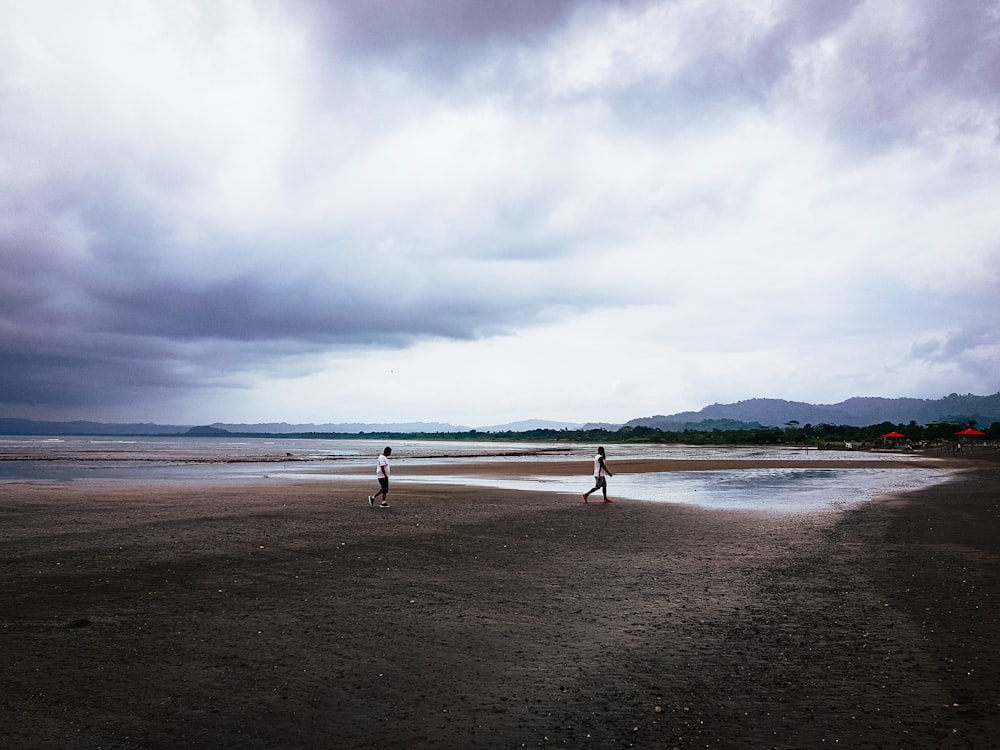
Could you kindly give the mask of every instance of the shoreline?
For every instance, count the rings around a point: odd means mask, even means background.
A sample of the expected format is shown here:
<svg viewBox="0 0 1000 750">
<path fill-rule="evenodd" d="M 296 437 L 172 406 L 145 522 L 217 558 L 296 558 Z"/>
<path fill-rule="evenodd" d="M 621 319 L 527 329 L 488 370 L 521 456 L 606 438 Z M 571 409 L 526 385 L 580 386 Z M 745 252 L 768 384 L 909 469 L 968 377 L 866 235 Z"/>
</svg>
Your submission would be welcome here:
<svg viewBox="0 0 1000 750">
<path fill-rule="evenodd" d="M 949 462 L 938 458 L 904 460 L 826 460 L 728 459 L 627 459 L 609 460 L 608 465 L 614 474 L 627 474 L 769 469 L 905 469 L 924 468 L 945 469 L 950 466 Z M 466 462 L 446 465 L 444 472 L 441 464 L 403 465 L 399 472 L 419 476 L 425 476 L 443 473 L 454 475 L 511 478 L 526 476 L 578 476 L 586 478 L 592 475 L 593 459 L 567 461 L 552 460 L 540 461 L 522 460 L 514 462 L 505 461 L 489 462 Z M 346 469 L 323 469 L 324 473 L 354 473 Z"/>
<path fill-rule="evenodd" d="M 5 485 L 0 509 L 3 574 L 0 578 L 0 655 L 9 687 L 0 698 L 0 734 L 6 747 L 166 748 L 189 744 L 223 748 L 306 747 L 458 747 L 569 746 L 702 747 L 706 745 L 793 748 L 836 742 L 849 747 L 990 747 L 1000 720 L 1000 652 L 995 635 L 1000 609 L 1000 478 L 995 461 L 948 461 L 954 480 L 914 492 L 890 495 L 845 510 L 786 516 L 629 501 L 603 506 L 549 493 L 417 484 L 390 496 L 391 510 L 368 508 L 369 483 L 286 482 L 194 487 L 87 483 Z"/>
</svg>

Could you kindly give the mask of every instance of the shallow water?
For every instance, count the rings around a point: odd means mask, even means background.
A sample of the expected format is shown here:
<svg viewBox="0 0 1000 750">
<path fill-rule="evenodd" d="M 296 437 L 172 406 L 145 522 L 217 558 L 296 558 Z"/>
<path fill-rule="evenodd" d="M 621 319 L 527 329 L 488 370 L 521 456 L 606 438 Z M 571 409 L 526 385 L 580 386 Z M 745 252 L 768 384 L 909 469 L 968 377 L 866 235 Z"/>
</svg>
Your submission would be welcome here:
<svg viewBox="0 0 1000 750">
<path fill-rule="evenodd" d="M 214 438 L 0 437 L 0 483 L 31 481 L 68 482 L 87 479 L 222 484 L 266 478 L 335 481 L 372 479 L 374 457 L 383 450 L 383 442 L 369 439 L 331 440 L 256 438 Z M 708 508 L 805 512 L 862 502 L 880 494 L 923 487 L 947 480 L 948 472 L 926 468 L 888 469 L 755 469 L 746 467 L 732 470 L 619 474 L 608 480 L 611 499 L 682 503 Z M 449 474 L 448 467 L 471 462 L 586 460 L 592 456 L 595 447 L 580 444 L 435 441 L 393 441 L 394 489 L 403 494 L 407 484 L 431 483 L 548 491 L 578 496 L 593 485 L 590 476 L 544 476 L 515 479 L 488 478 Z M 821 451 L 781 447 L 718 447 L 646 445 L 608 446 L 609 464 L 618 459 L 654 458 L 672 460 L 708 459 L 773 460 L 915 460 L 917 456 L 846 451 Z M 432 476 L 406 476 L 406 465 L 439 465 L 442 473 Z"/>
<path fill-rule="evenodd" d="M 369 465 L 386 444 L 383 440 L 365 439 L 328 440 L 324 439 L 141 437 L 38 437 L 0 436 L 0 466 L 19 459 L 45 462 L 68 461 L 188 464 L 266 463 L 335 462 L 337 466 Z M 591 458 L 597 445 L 530 442 L 405 440 L 391 442 L 394 462 L 445 463 L 472 459 L 483 460 L 568 460 Z M 820 451 L 795 447 L 746 446 L 698 446 L 641 444 L 613 445 L 607 446 L 609 462 L 618 459 L 727 459 L 762 460 L 814 458 L 828 460 L 903 460 L 916 457 L 898 453 L 883 454 L 854 451 Z"/>
<path fill-rule="evenodd" d="M 688 504 L 710 509 L 727 509 L 801 513 L 840 507 L 868 500 L 882 494 L 916 489 L 947 481 L 951 475 L 947 471 L 930 469 L 742 469 L 736 470 L 673 472 L 653 472 L 641 474 L 618 474 L 609 480 L 609 498 L 613 500 L 637 500 Z M 504 488 L 514 490 L 543 490 L 579 496 L 594 485 L 591 477 L 537 477 L 520 480 L 447 476 L 443 477 L 419 477 L 396 480 L 395 485 L 410 483 L 435 483 Z M 599 491 L 591 495 L 590 502 L 601 502 Z"/>
</svg>

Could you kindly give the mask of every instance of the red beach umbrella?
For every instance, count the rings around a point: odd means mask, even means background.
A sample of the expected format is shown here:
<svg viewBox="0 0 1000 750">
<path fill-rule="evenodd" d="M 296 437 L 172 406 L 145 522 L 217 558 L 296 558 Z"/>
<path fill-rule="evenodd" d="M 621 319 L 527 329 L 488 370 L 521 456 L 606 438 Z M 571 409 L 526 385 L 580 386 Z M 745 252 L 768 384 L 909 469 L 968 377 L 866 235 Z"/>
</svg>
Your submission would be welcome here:
<svg viewBox="0 0 1000 750">
<path fill-rule="evenodd" d="M 984 436 L 985 433 L 976 429 L 972 428 L 968 428 L 956 433 L 956 435 L 963 436 Z"/>
<path fill-rule="evenodd" d="M 882 437 L 891 438 L 904 438 L 905 436 L 899 432 L 893 431 L 894 432 L 885 433 Z"/>
</svg>

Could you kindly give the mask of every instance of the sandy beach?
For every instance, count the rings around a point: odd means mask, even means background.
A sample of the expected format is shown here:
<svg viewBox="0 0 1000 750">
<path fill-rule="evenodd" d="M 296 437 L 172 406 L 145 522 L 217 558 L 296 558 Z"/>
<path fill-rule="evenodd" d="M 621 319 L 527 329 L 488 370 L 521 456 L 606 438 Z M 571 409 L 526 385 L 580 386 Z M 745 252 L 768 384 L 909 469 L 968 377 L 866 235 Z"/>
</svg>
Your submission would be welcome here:
<svg viewBox="0 0 1000 750">
<path fill-rule="evenodd" d="M 921 491 L 885 497 L 844 510 L 780 515 L 629 501 L 584 504 L 574 495 L 423 484 L 394 488 L 387 511 L 368 507 L 369 483 L 290 481 L 198 486 L 99 481 L 5 483 L 0 490 L 0 656 L 5 682 L 0 696 L 0 746 L 7 748 L 514 748 L 519 747 L 992 748 L 1000 726 L 1000 466 L 992 456 L 951 461 L 955 479 Z M 490 471 L 565 471 L 550 462 L 488 467 Z"/>
</svg>

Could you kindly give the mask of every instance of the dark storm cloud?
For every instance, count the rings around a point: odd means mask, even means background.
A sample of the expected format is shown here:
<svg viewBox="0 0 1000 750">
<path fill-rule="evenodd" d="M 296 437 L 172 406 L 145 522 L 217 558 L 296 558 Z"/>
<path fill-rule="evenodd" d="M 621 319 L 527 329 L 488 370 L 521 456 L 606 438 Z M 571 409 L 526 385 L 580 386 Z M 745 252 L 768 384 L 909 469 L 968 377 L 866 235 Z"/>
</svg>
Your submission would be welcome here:
<svg viewBox="0 0 1000 750">
<path fill-rule="evenodd" d="M 474 0 L 438 0 L 431 2 L 416 0 L 360 0 L 356 2 L 319 4 L 316 9 L 326 13 L 341 44 L 356 53 L 382 55 L 406 48 L 471 48 L 494 40 L 513 39 L 521 41 L 543 33 L 565 19 L 577 3 L 572 0 L 553 0 L 541 3 L 530 0 L 514 0 L 485 3 Z"/>
<path fill-rule="evenodd" d="M 473 58 L 494 47 L 530 45 L 537 42 L 588 6 L 608 7 L 646 4 L 627 0 L 504 0 L 500 2 L 484 2 L 472 0 L 351 0 L 338 3 L 310 2 L 301 3 L 320 21 L 317 29 L 333 49 L 362 58 L 406 58 L 439 73 L 452 71 L 465 60 Z"/>
<path fill-rule="evenodd" d="M 91 406 L 142 400 L 177 388 L 203 386 L 228 373 L 255 367 L 263 359 L 349 346 L 402 347 L 423 336 L 468 339 L 530 317 L 537 304 L 517 293 L 486 295 L 469 283 L 448 288 L 446 269 L 434 275 L 434 259 L 423 264 L 424 279 L 396 268 L 377 275 L 364 245 L 347 245 L 314 257 L 297 257 L 293 247 L 285 251 L 279 247 L 254 250 L 274 260 L 251 270 L 239 269 L 240 247 L 225 248 L 222 254 L 234 257 L 233 267 L 206 274 L 172 264 L 175 236 L 163 229 L 156 213 L 126 202 L 92 211 L 93 194 L 87 191 L 76 200 L 63 194 L 57 203 L 74 206 L 72 225 L 61 233 L 55 227 L 67 221 L 58 211 L 36 206 L 31 213 L 30 228 L 1 237 L 3 273 L 0 277 L 3 353 L 0 359 L 0 404 L 61 408 L 76 404 Z M 426 284 L 429 275 L 437 276 L 439 284 Z"/>
<path fill-rule="evenodd" d="M 375 344 L 382 346 L 402 345 L 418 337 L 475 338 L 485 329 L 494 330 L 505 321 L 512 324 L 522 317 L 523 305 L 532 301 L 511 293 L 485 298 L 453 289 L 442 296 L 430 288 L 410 294 L 401 292 L 406 281 L 361 285 L 353 283 L 339 284 L 337 279 L 315 281 L 305 278 L 278 279 L 246 275 L 237 278 L 197 280 L 142 280 L 112 289 L 95 284 L 90 309 L 98 311 L 92 321 L 101 331 L 132 336 L 157 336 L 175 340 L 219 339 L 237 342 L 282 341 L 308 341 L 324 346 Z"/>
<path fill-rule="evenodd" d="M 7 202 L 24 205 L 17 228 L 3 235 L 0 311 L 3 315 L 4 355 L 0 364 L 0 401 L 7 404 L 99 405 L 182 387 L 204 385 L 229 372 L 254 367 L 263 358 L 306 354 L 344 346 L 402 347 L 419 338 L 440 337 L 467 340 L 532 319 L 540 305 L 527 290 L 488 294 L 489 282 L 456 277 L 447 258 L 426 257 L 416 267 L 376 262 L 377 253 L 356 239 L 304 253 L 284 245 L 242 248 L 225 234 L 213 235 L 204 248 L 184 246 L 162 211 L 116 188 L 113 175 L 105 174 L 95 181 L 103 188 L 71 191 L 72 179 L 35 199 L 6 193 Z M 203 260 L 215 256 L 231 259 L 207 274 L 202 268 Z M 249 255 L 264 258 L 259 262 L 243 263 Z M 193 259 L 179 263 L 177 255 Z"/>
<path fill-rule="evenodd" d="M 701 307 L 703 299 L 737 299 L 752 287 L 761 320 L 813 302 L 787 298 L 763 311 L 782 273 L 822 279 L 823 256 L 843 251 L 814 226 L 874 226 L 871 241 L 861 232 L 843 235 L 857 279 L 877 274 L 888 298 L 920 299 L 928 282 L 897 279 L 898 264 L 868 264 L 885 246 L 915 241 L 905 227 L 938 210 L 928 227 L 937 241 L 967 249 L 968 279 L 983 265 L 984 203 L 1000 117 L 1000 20 L 994 2 L 928 0 L 903 6 L 861 0 L 710 3 L 684 2 L 377 0 L 297 2 L 281 6 L 144 4 L 5 8 L 0 30 L 0 405 L 25 409 L 136 402 L 215 385 L 239 385 L 241 374 L 317 373 L 321 358 L 402 349 L 429 341 L 478 342 L 498 333 L 536 330 L 574 315 L 655 302 L 663 316 L 689 291 L 697 306 L 683 335 L 709 348 L 726 326 L 725 304 Z M 938 331 L 912 352 L 931 365 L 967 343 L 974 361 L 997 343 Z M 826 331 L 868 329 L 862 290 L 846 284 L 831 306 L 854 312 Z M 624 327 L 651 332 L 634 346 L 638 356 L 670 345 L 671 329 L 642 319 Z M 565 328 L 537 351 L 554 351 L 574 336 L 589 354 L 594 318 L 583 318 L 580 332 Z M 980 171 L 979 182 L 960 183 L 936 159 L 954 152 Z M 760 262 L 747 265 L 742 256 L 748 240 L 763 250 Z M 867 191 L 873 177 L 889 176 L 885 192 Z M 790 324 L 786 339 L 816 335 Z M 900 336 L 919 315 L 893 321 Z M 933 263 L 933 245 L 915 263 Z"/>
<path fill-rule="evenodd" d="M 149 397 L 156 392 L 178 386 L 192 387 L 191 372 L 173 377 L 165 365 L 170 353 L 151 342 L 111 342 L 75 332 L 70 333 L 49 331 L 40 328 L 30 332 L 28 340 L 5 335 L 3 358 L 0 362 L 0 402 L 8 407 L 56 408 L 113 405 Z"/>
</svg>

